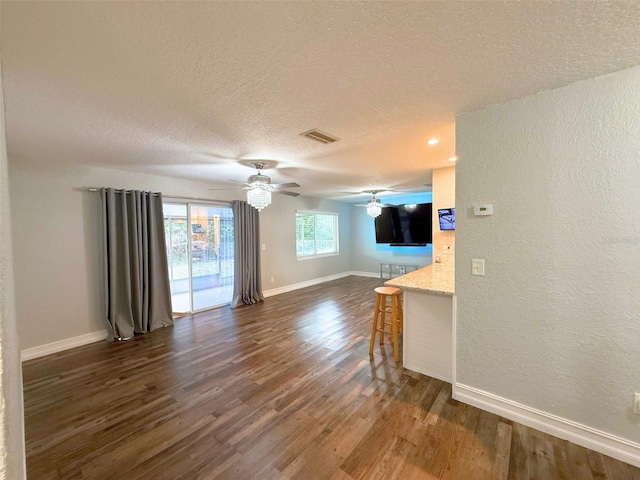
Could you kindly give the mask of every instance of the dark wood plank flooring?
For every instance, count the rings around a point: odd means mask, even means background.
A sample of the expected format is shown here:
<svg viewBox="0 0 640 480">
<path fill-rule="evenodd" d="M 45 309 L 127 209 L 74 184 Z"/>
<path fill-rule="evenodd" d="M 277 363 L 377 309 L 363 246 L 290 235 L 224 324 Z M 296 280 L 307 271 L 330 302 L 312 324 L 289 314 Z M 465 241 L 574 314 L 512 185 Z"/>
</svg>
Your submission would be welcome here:
<svg viewBox="0 0 640 480">
<path fill-rule="evenodd" d="M 404 370 L 394 362 L 390 346 L 376 347 L 374 358 L 369 360 L 368 346 L 374 298 L 373 289 L 380 281 L 368 278 L 350 277 L 266 299 L 266 303 L 231 311 L 228 307 L 178 319 L 174 326 L 125 342 L 102 342 L 27 362 L 23 365 L 28 479 L 51 479 L 335 479 L 605 479 L 640 479 L 639 469 L 453 400 L 450 384 Z"/>
</svg>

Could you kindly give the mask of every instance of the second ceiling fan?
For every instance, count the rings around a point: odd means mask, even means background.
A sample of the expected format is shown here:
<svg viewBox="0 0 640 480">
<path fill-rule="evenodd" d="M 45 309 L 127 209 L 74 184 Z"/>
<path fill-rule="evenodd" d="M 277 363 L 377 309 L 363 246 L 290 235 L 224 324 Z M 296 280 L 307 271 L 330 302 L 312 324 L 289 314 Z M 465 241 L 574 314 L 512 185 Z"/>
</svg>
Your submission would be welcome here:
<svg viewBox="0 0 640 480">
<path fill-rule="evenodd" d="M 363 206 L 367 208 L 367 213 L 370 217 L 374 219 L 380 215 L 382 211 L 382 207 L 389 206 L 389 204 L 382 204 L 378 198 L 376 198 L 376 194 L 386 190 L 366 190 L 362 193 L 368 193 L 372 194 L 372 198 L 365 204 L 358 204 L 355 206 Z"/>
</svg>

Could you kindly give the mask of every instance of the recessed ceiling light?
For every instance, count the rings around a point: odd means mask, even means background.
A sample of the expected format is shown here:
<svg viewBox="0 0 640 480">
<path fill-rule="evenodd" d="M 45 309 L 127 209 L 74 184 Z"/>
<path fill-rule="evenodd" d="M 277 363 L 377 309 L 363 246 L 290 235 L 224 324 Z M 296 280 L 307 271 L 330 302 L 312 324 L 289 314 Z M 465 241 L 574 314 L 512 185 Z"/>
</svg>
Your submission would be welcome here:
<svg viewBox="0 0 640 480">
<path fill-rule="evenodd" d="M 435 138 L 431 139 L 429 139 L 427 143 L 430 145 L 435 145 L 439 143 L 439 140 Z"/>
<path fill-rule="evenodd" d="M 458 159 L 457 158 L 456 156 L 452 156 L 451 158 L 450 156 L 448 160 L 452 162 L 454 162 Z"/>
</svg>

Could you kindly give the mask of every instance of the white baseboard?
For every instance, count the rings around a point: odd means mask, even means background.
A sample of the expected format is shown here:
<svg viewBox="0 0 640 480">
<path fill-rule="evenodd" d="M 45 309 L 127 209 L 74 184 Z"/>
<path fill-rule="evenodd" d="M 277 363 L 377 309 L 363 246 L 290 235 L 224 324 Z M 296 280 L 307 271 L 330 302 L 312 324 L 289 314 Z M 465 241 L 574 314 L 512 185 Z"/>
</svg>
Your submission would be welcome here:
<svg viewBox="0 0 640 480">
<path fill-rule="evenodd" d="M 380 278 L 380 272 L 371 272 L 355 271 L 351 271 L 348 273 L 349 275 L 376 278 Z"/>
<path fill-rule="evenodd" d="M 379 273 L 367 272 L 348 271 L 340 273 L 298 283 L 263 291 L 263 294 L 265 298 L 303 288 L 335 280 L 349 276 L 361 276 L 366 277 L 379 278 L 380 274 Z"/>
<path fill-rule="evenodd" d="M 640 444 L 598 430 L 561 417 L 556 416 L 478 389 L 458 383 L 453 385 L 453 398 L 463 402 L 549 434 L 601 453 L 640 468 Z"/>
<path fill-rule="evenodd" d="M 269 290 L 264 291 L 263 294 L 265 298 L 284 293 L 311 286 L 330 281 L 342 278 L 349 276 L 348 272 L 341 273 L 319 278 L 306 281 L 277 288 Z"/>
<path fill-rule="evenodd" d="M 103 330 L 94 332 L 38 346 L 25 349 L 21 351 L 21 361 L 25 361 L 56 353 L 73 348 L 104 340 L 108 334 L 108 330 Z"/>
</svg>

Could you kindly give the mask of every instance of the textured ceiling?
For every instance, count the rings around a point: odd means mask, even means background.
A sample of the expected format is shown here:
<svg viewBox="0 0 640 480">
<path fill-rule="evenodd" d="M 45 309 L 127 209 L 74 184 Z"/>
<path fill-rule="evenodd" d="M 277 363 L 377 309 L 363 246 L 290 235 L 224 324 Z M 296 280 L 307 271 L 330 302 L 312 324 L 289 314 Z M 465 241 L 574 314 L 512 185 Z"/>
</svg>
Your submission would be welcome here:
<svg viewBox="0 0 640 480">
<path fill-rule="evenodd" d="M 454 125 L 455 115 L 640 64 L 640 2 L 490 2 L 55 2 L 2 2 L 1 33 L 8 153 L 11 162 L 27 161 L 54 164 L 91 165 L 209 181 L 214 186 L 224 186 L 229 178 L 243 180 L 255 171 L 244 164 L 250 159 L 273 159 L 279 163 L 266 173 L 277 183 L 297 181 L 301 194 L 344 199 L 345 193 L 371 189 L 421 187 L 430 181 L 430 169 L 452 165 L 447 159 L 455 153 Z M 327 146 L 297 135 L 314 127 L 342 139 Z M 435 136 L 442 141 L 436 146 L 427 146 L 426 140 Z"/>
</svg>

